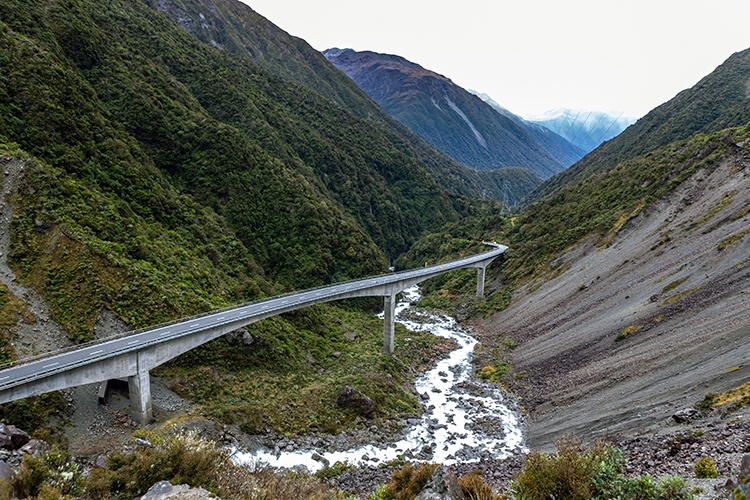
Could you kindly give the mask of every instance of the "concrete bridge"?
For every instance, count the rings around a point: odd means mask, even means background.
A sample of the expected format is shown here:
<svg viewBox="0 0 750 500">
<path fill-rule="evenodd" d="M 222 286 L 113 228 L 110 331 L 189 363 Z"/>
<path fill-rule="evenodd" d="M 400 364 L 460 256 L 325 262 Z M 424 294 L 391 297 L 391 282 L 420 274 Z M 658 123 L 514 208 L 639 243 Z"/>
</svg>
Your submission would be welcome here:
<svg viewBox="0 0 750 500">
<path fill-rule="evenodd" d="M 493 243 L 486 243 L 492 250 L 466 258 L 422 268 L 315 288 L 262 300 L 133 332 L 117 337 L 84 344 L 16 362 L 0 371 L 0 404 L 51 391 L 127 377 L 130 397 L 131 418 L 143 425 L 152 420 L 152 408 L 149 370 L 154 368 L 196 347 L 251 323 L 301 308 L 330 301 L 367 296 L 384 296 L 384 337 L 383 352 L 390 355 L 394 350 L 394 323 L 396 295 L 405 289 L 430 278 L 456 269 L 478 268 L 477 297 L 484 296 L 485 267 L 506 251 L 507 247 Z"/>
</svg>

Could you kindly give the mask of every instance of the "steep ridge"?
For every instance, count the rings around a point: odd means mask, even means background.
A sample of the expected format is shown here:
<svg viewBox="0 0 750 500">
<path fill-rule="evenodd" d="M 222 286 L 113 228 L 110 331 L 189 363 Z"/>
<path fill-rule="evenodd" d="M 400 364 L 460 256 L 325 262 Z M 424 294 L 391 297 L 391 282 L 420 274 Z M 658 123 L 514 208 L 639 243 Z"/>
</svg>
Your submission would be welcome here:
<svg viewBox="0 0 750 500">
<path fill-rule="evenodd" d="M 571 185 L 623 161 L 643 154 L 678 140 L 685 139 L 697 133 L 710 133 L 729 127 L 741 126 L 750 121 L 750 105 L 748 81 L 750 74 L 750 48 L 732 55 L 721 65 L 691 88 L 680 93 L 669 101 L 654 109 L 615 138 L 603 144 L 572 167 L 551 179 L 528 196 L 530 200 L 539 199 L 567 185 Z"/>
<path fill-rule="evenodd" d="M 556 158 L 535 140 L 524 125 L 496 112 L 479 98 L 454 84 L 451 80 L 426 69 L 401 57 L 370 52 L 356 52 L 350 49 L 330 49 L 324 52 L 329 60 L 351 78 L 376 102 L 388 113 L 432 145 L 459 161 L 474 168 L 491 170 L 508 166 L 526 167 L 542 178 L 547 178 L 570 165 Z"/>
<path fill-rule="evenodd" d="M 366 121 L 380 132 L 398 151 L 418 161 L 443 188 L 461 195 L 477 197 L 484 195 L 493 199 L 502 200 L 504 193 L 493 189 L 499 178 L 492 175 L 478 176 L 474 170 L 459 163 L 430 146 L 407 128 L 394 120 L 377 105 L 351 80 L 334 67 L 323 55 L 301 39 L 290 35 L 238 0 L 148 0 L 147 4 L 167 17 L 198 40 L 221 50 L 252 61 L 256 65 L 281 78 L 314 91 Z M 484 185 L 484 179 L 490 179 L 490 187 Z"/>
</svg>

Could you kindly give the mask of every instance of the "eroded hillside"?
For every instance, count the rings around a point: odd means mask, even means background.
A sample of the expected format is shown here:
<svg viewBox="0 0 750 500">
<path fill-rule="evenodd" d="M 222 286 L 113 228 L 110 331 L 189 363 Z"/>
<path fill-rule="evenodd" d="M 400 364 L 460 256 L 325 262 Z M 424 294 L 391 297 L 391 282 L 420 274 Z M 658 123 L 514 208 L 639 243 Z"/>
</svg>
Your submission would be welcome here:
<svg viewBox="0 0 750 500">
<path fill-rule="evenodd" d="M 529 416 L 528 443 L 531 448 L 548 447 L 561 435 L 573 432 L 588 439 L 604 432 L 631 434 L 651 431 L 678 409 L 698 403 L 708 393 L 718 393 L 740 385 L 750 379 L 750 307 L 750 142 L 745 134 L 740 142 L 729 145 L 721 156 L 704 163 L 669 192 L 639 209 L 634 219 L 615 226 L 616 234 L 589 238 L 566 250 L 550 264 L 548 277 L 517 289 L 512 304 L 485 324 L 485 345 L 496 345 L 498 336 L 509 345 L 518 344 L 509 357 Z"/>
</svg>

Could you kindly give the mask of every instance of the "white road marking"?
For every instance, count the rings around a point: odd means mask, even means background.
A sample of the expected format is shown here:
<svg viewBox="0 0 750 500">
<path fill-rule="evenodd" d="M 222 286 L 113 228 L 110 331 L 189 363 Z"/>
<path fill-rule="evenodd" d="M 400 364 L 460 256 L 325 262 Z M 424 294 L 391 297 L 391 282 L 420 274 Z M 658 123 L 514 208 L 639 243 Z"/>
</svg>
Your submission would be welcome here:
<svg viewBox="0 0 750 500">
<path fill-rule="evenodd" d="M 103 352 L 103 350 L 98 350 L 96 351 L 95 351 L 89 354 L 89 356 L 95 355 Z"/>
<path fill-rule="evenodd" d="M 128 345 L 132 345 L 133 344 L 138 343 L 141 341 L 139 340 L 135 340 L 128 342 Z"/>
<path fill-rule="evenodd" d="M 9 378 L 9 376 L 5 376 L 5 377 L 0 378 L 0 381 L 5 380 Z"/>
<path fill-rule="evenodd" d="M 47 364 L 49 365 L 45 365 L 41 368 L 49 368 L 55 366 L 59 364 L 58 362 L 54 362 L 56 363 Z"/>
</svg>

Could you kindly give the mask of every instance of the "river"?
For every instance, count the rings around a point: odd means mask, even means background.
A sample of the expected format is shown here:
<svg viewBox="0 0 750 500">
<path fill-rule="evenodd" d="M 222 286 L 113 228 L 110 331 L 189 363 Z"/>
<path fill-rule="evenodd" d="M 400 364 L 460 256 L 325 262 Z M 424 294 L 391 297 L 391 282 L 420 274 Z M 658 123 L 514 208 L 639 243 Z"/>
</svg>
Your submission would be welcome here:
<svg viewBox="0 0 750 500">
<path fill-rule="evenodd" d="M 416 380 L 415 387 L 422 399 L 425 410 L 420 419 L 411 419 L 412 426 L 404 430 L 403 437 L 396 442 L 371 444 L 343 451 L 301 450 L 274 453 L 266 449 L 234 453 L 234 460 L 239 463 L 265 463 L 272 467 L 289 468 L 303 466 L 312 472 L 320 469 L 326 461 L 332 464 L 338 461 L 361 466 L 392 460 L 403 454 L 411 459 L 447 464 L 474 461 L 484 458 L 502 458 L 525 450 L 522 429 L 517 413 L 510 409 L 501 391 L 495 385 L 473 379 L 471 361 L 477 341 L 468 331 L 458 326 L 453 318 L 417 311 L 410 306 L 421 297 L 417 286 L 404 290 L 401 301 L 396 305 L 396 321 L 412 331 L 428 331 L 435 335 L 454 340 L 458 346 L 432 369 Z"/>
</svg>

